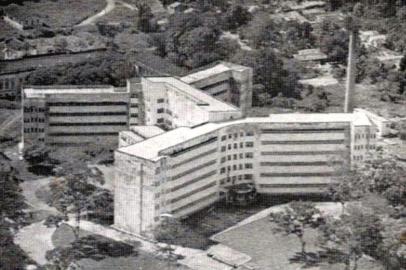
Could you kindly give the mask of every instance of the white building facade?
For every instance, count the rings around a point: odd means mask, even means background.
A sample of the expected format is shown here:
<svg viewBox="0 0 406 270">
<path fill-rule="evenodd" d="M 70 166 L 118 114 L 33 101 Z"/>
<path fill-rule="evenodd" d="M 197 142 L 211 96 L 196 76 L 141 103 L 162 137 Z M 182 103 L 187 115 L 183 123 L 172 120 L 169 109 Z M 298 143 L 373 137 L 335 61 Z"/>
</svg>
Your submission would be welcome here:
<svg viewBox="0 0 406 270">
<path fill-rule="evenodd" d="M 221 191 L 226 187 L 242 183 L 253 183 L 258 193 L 267 194 L 322 194 L 334 178 L 339 168 L 349 161 L 353 164 L 360 162 L 366 158 L 369 151 L 375 148 L 375 129 L 363 112 L 351 114 L 283 114 L 262 118 L 249 118 L 221 123 L 209 123 L 194 128 L 186 127 L 178 128 L 135 144 L 120 148 L 115 153 L 116 171 L 115 188 L 115 227 L 136 234 L 142 234 L 155 226 L 159 221 L 159 216 L 168 213 L 178 217 L 185 217 L 212 204 L 221 198 Z"/>
</svg>

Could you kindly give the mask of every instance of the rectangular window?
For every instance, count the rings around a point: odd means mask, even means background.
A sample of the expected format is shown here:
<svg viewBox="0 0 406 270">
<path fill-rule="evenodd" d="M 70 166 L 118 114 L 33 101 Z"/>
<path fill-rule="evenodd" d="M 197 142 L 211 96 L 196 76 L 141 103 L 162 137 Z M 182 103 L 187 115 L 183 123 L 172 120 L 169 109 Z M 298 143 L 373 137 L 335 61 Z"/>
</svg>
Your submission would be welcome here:
<svg viewBox="0 0 406 270">
<path fill-rule="evenodd" d="M 237 154 L 234 154 L 233 157 L 234 160 L 237 160 L 238 156 Z"/>
<path fill-rule="evenodd" d="M 228 155 L 227 158 L 230 162 L 231 159 L 231 155 Z"/>
<path fill-rule="evenodd" d="M 226 146 L 222 146 L 221 148 L 221 152 L 225 152 L 226 150 Z"/>
<path fill-rule="evenodd" d="M 240 153 L 239 156 L 240 159 L 243 159 L 244 155 L 243 157 L 243 153 Z"/>
<path fill-rule="evenodd" d="M 226 158 L 224 157 L 221 158 L 221 163 L 222 163 L 226 162 Z"/>
<path fill-rule="evenodd" d="M 157 123 L 163 123 L 164 121 L 164 119 L 162 118 L 158 118 L 157 121 Z"/>
<path fill-rule="evenodd" d="M 252 132 L 246 132 L 246 136 L 254 136 L 254 133 Z"/>
<path fill-rule="evenodd" d="M 221 138 L 221 141 L 225 141 L 227 138 L 224 134 Z"/>
<path fill-rule="evenodd" d="M 157 99 L 157 103 L 164 103 L 165 101 L 165 99 L 161 98 L 159 99 Z"/>
<path fill-rule="evenodd" d="M 250 152 L 249 153 L 245 153 L 245 157 L 248 158 L 253 158 L 254 156 L 254 154 Z"/>
<path fill-rule="evenodd" d="M 239 164 L 239 170 L 242 170 L 243 168 L 243 164 Z"/>
<path fill-rule="evenodd" d="M 240 137 L 243 137 L 244 136 L 244 132 L 240 132 Z"/>
<path fill-rule="evenodd" d="M 237 170 L 237 165 L 233 165 L 233 169 L 234 171 Z"/>
<path fill-rule="evenodd" d="M 130 96 L 132 98 L 138 98 L 138 93 L 131 93 Z"/>
<path fill-rule="evenodd" d="M 245 169 L 252 169 L 253 168 L 253 164 L 251 163 L 246 163 L 245 165 Z"/>
<path fill-rule="evenodd" d="M 231 150 L 232 146 L 231 148 L 231 144 L 228 144 L 228 148 L 227 146 L 228 150 Z"/>
<path fill-rule="evenodd" d="M 162 108 L 158 108 L 157 111 L 157 113 L 164 113 L 164 109 Z"/>
<path fill-rule="evenodd" d="M 224 174 L 226 171 L 225 167 L 222 167 L 220 170 L 220 174 Z"/>
<path fill-rule="evenodd" d="M 232 134 L 229 134 L 228 137 L 230 140 L 232 138 Z"/>
<path fill-rule="evenodd" d="M 238 133 L 234 133 L 234 138 L 238 138 Z"/>
<path fill-rule="evenodd" d="M 234 143 L 234 149 L 237 149 L 238 148 L 238 144 L 236 143 Z"/>
<path fill-rule="evenodd" d="M 242 142 L 240 142 L 240 148 L 243 148 L 244 147 L 244 143 Z"/>
<path fill-rule="evenodd" d="M 245 180 L 252 180 L 253 179 L 253 175 L 251 174 L 245 174 L 244 177 Z"/>
<path fill-rule="evenodd" d="M 247 147 L 254 147 L 254 143 L 252 142 L 246 142 L 245 145 Z"/>
</svg>

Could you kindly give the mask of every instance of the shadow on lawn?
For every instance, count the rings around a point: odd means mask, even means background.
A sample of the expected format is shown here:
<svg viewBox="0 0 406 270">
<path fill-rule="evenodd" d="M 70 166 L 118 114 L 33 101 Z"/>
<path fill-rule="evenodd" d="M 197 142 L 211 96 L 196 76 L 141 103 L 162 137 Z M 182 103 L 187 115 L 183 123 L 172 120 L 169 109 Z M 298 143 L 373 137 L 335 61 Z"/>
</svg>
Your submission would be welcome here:
<svg viewBox="0 0 406 270">
<path fill-rule="evenodd" d="M 301 252 L 296 252 L 294 256 L 288 259 L 290 263 L 296 263 L 303 264 L 303 268 L 309 268 L 327 264 L 334 264 L 343 263 L 346 259 L 347 255 L 339 250 L 333 249 L 329 249 L 329 250 L 313 252 L 307 252 L 304 254 Z"/>
</svg>

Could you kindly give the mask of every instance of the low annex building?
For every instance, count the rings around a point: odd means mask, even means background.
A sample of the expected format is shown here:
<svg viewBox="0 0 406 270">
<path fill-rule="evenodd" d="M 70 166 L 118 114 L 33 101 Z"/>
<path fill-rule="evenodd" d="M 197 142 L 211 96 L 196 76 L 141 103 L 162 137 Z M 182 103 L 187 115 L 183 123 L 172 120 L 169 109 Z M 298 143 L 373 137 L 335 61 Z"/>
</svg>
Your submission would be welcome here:
<svg viewBox="0 0 406 270">
<path fill-rule="evenodd" d="M 100 86 L 28 86 L 23 89 L 22 96 L 23 118 L 23 140 L 25 144 L 37 141 L 50 145 L 65 146 L 81 146 L 91 143 L 103 144 L 111 148 L 116 148 L 118 143 L 117 137 L 118 133 L 139 125 L 158 126 L 166 130 L 185 126 L 190 127 L 210 122 L 218 122 L 242 118 L 244 110 L 251 107 L 252 97 L 252 69 L 224 62 L 220 62 L 213 67 L 194 73 L 182 78 L 168 77 L 147 77 L 128 79 L 126 87 Z M 229 101 L 235 105 L 225 103 L 221 100 Z"/>
<path fill-rule="evenodd" d="M 362 111 L 353 113 L 319 114 L 275 114 L 268 117 L 248 118 L 224 122 L 204 124 L 196 127 L 180 127 L 134 144 L 116 149 L 115 156 L 116 177 L 115 182 L 115 227 L 134 234 L 142 234 L 158 223 L 162 214 L 170 214 L 176 217 L 185 217 L 212 204 L 220 199 L 225 187 L 243 183 L 254 184 L 258 193 L 269 194 L 301 194 L 322 193 L 335 176 L 337 167 L 350 160 L 352 164 L 363 161 L 370 150 L 375 149 L 376 139 L 376 128 Z"/>
</svg>

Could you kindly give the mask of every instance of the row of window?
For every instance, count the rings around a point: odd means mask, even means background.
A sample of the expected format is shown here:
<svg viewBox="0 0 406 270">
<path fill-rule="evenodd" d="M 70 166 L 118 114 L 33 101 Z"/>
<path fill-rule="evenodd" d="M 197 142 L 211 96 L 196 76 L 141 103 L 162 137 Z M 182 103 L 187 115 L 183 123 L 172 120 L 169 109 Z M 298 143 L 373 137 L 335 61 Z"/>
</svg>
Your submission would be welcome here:
<svg viewBox="0 0 406 270">
<path fill-rule="evenodd" d="M 249 136 L 253 136 L 254 134 L 254 133 L 250 131 L 248 132 L 244 132 L 246 133 L 242 132 L 236 133 L 225 135 L 224 134 L 221 138 L 221 141 L 224 141 L 228 139 L 233 139 L 231 138 L 237 139 L 239 137 Z"/>
<path fill-rule="evenodd" d="M 223 167 L 220 170 L 220 174 L 223 174 L 227 172 L 225 171 L 229 172 L 233 170 L 233 171 L 247 169 L 251 169 L 253 168 L 253 164 L 251 163 L 246 163 L 244 164 L 240 164 L 237 166 L 236 164 L 231 166 Z"/>
<path fill-rule="evenodd" d="M 376 134 L 355 134 L 355 140 L 359 139 L 363 138 L 362 139 L 366 138 L 367 140 L 367 138 L 371 139 L 375 139 L 376 138 Z"/>
<path fill-rule="evenodd" d="M 35 118 L 31 117 L 33 118 L 24 118 L 24 123 L 28 123 L 32 122 L 43 123 L 45 122 L 45 119 L 43 118 L 37 118 L 37 117 Z"/>
<path fill-rule="evenodd" d="M 10 89 L 14 89 L 16 85 L 16 83 L 14 79 L 5 78 L 4 80 L 0 80 L 0 90 L 7 89 L 5 90 Z M 23 80 L 22 77 L 21 79 L 20 77 L 20 84 Z"/>
<path fill-rule="evenodd" d="M 36 112 L 45 112 L 46 110 L 45 108 L 29 107 L 24 107 L 24 111 L 25 113 Z"/>
<path fill-rule="evenodd" d="M 188 175 L 196 171 L 198 171 L 212 165 L 216 164 L 216 160 L 212 160 L 210 161 L 205 163 L 190 169 L 178 174 L 171 177 L 171 179 L 172 181 Z"/>
<path fill-rule="evenodd" d="M 232 144 L 228 144 L 227 146 L 222 146 L 221 148 L 221 152 L 225 152 L 227 149 L 229 150 L 233 149 L 244 148 L 244 143 L 242 142 L 238 143 L 240 144 L 236 143 Z M 251 148 L 254 147 L 254 142 L 245 142 L 245 147 L 247 148 Z"/>
<path fill-rule="evenodd" d="M 244 157 L 244 153 L 238 153 L 240 154 L 228 155 L 226 156 L 228 157 L 222 157 L 221 159 L 221 163 L 225 163 L 227 159 L 228 161 L 232 160 L 243 159 Z M 254 153 L 250 152 L 246 152 L 248 153 L 245 153 L 245 158 L 250 158 L 250 159 L 254 157 Z"/>
<path fill-rule="evenodd" d="M 364 149 L 364 145 L 355 145 L 354 148 L 354 150 L 360 150 Z M 366 150 L 371 149 L 369 150 L 375 149 L 375 145 L 365 145 L 365 149 L 368 149 Z"/>
<path fill-rule="evenodd" d="M 127 104 L 127 102 L 123 101 L 96 101 L 92 102 L 86 101 L 61 101 L 55 102 L 55 101 L 46 102 L 49 107 L 57 107 L 62 106 L 60 107 L 79 106 L 126 106 Z"/>
<path fill-rule="evenodd" d="M 34 127 L 36 128 L 32 127 L 34 128 L 24 128 L 24 133 L 39 133 L 37 132 L 41 133 L 44 132 L 44 128 L 38 128 Z"/>
<path fill-rule="evenodd" d="M 172 116 L 172 111 L 168 109 L 165 110 L 164 108 L 158 108 L 157 111 L 158 114 L 165 113 L 165 111 L 168 115 Z"/>
<path fill-rule="evenodd" d="M 253 175 L 251 174 L 244 174 L 242 175 L 234 176 L 223 179 L 220 180 L 220 185 L 225 185 L 223 184 L 232 182 L 234 184 L 238 179 L 238 181 L 247 180 L 251 180 L 253 179 Z"/>
</svg>

